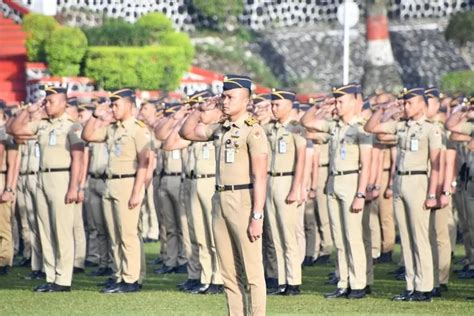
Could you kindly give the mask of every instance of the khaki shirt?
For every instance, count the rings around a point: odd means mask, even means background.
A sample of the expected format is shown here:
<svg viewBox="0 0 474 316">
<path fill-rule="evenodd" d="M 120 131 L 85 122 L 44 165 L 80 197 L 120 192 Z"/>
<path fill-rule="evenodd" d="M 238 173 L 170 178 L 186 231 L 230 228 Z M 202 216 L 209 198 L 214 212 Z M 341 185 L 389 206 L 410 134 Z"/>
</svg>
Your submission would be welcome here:
<svg viewBox="0 0 474 316">
<path fill-rule="evenodd" d="M 192 153 L 194 157 L 195 163 L 195 173 L 197 176 L 205 174 L 215 174 L 216 170 L 216 152 L 215 147 L 212 141 L 206 142 L 194 142 L 192 145 Z"/>
<path fill-rule="evenodd" d="M 212 139 L 217 152 L 216 157 L 216 180 L 218 185 L 230 185 L 249 184 L 253 182 L 251 178 L 252 171 L 251 168 L 251 157 L 255 155 L 268 154 L 268 149 L 267 138 L 264 130 L 247 112 L 234 122 L 227 121 L 220 123 L 207 126 L 206 133 L 208 139 Z"/>
<path fill-rule="evenodd" d="M 81 136 L 82 126 L 78 123 L 74 122 L 65 112 L 63 115 L 57 118 L 51 118 L 38 121 L 30 122 L 29 127 L 32 132 L 37 135 L 40 152 L 40 169 L 51 168 L 69 168 L 71 164 L 71 146 L 84 143 L 80 136 Z"/>
<path fill-rule="evenodd" d="M 443 140 L 442 131 L 434 124 L 427 121 L 425 117 L 423 117 L 417 121 L 412 120 L 400 122 L 391 121 L 383 124 L 384 132 L 397 135 L 397 144 L 398 148 L 397 157 L 397 170 L 401 172 L 412 171 L 427 171 L 429 167 L 429 152 L 433 149 L 443 149 Z"/>
<path fill-rule="evenodd" d="M 182 154 L 182 150 L 178 150 L 168 151 L 162 150 L 163 171 L 165 174 L 174 173 L 181 173 L 183 170 Z"/>
<path fill-rule="evenodd" d="M 123 175 L 136 173 L 138 166 L 138 155 L 143 152 L 150 150 L 151 135 L 145 124 L 133 117 L 131 117 L 124 121 L 118 121 L 111 125 L 102 128 L 99 132 L 100 137 L 99 138 L 105 141 L 109 153 L 106 171 L 107 175 Z"/>
<path fill-rule="evenodd" d="M 359 170 L 360 166 L 360 148 L 363 147 L 371 148 L 373 144 L 373 136 L 363 130 L 363 120 L 355 116 L 351 121 L 346 124 L 342 120 L 336 121 L 322 121 L 318 127 L 319 130 L 331 134 L 329 145 L 329 168 L 332 173 L 343 171 Z"/>
<path fill-rule="evenodd" d="M 97 176 L 103 175 L 106 171 L 107 167 L 107 164 L 109 160 L 109 151 L 106 143 L 90 143 L 89 146 L 91 157 L 89 164 L 89 173 L 93 174 Z"/>
<path fill-rule="evenodd" d="M 317 139 L 313 140 L 314 148 L 315 153 L 319 153 L 319 166 L 322 166 L 329 165 L 329 142 L 331 135 L 328 133 L 318 133 L 317 135 Z"/>
<path fill-rule="evenodd" d="M 304 128 L 296 121 L 287 122 L 283 124 L 274 121 L 264 126 L 271 152 L 270 169 L 271 172 L 293 172 L 296 166 L 297 150 L 299 148 L 305 148 L 307 142 L 303 135 L 304 135 Z"/>
<path fill-rule="evenodd" d="M 32 172 L 39 172 L 40 154 L 40 150 L 39 145 L 36 139 L 30 139 L 23 144 L 19 145 L 19 149 L 21 157 L 20 160 L 20 174 L 24 174 Z"/>
</svg>

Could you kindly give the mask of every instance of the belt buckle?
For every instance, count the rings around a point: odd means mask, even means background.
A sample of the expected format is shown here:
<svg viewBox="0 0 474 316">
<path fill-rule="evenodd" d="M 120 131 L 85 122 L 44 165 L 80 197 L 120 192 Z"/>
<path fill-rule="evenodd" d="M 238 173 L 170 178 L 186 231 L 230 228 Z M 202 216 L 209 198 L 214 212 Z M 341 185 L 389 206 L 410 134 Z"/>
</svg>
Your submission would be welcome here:
<svg viewBox="0 0 474 316">
<path fill-rule="evenodd" d="M 105 178 L 109 180 L 113 179 L 112 178 L 112 174 L 108 173 L 106 175 L 105 173 Z"/>
<path fill-rule="evenodd" d="M 216 191 L 219 192 L 223 192 L 225 187 L 220 185 L 216 185 Z"/>
</svg>

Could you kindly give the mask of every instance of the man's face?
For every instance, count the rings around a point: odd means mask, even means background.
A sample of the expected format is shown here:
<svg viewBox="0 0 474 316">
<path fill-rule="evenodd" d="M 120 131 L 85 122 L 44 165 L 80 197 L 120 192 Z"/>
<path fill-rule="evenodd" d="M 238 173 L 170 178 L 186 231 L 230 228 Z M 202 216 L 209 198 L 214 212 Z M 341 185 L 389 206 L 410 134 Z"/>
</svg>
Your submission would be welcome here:
<svg viewBox="0 0 474 316">
<path fill-rule="evenodd" d="M 66 96 L 63 94 L 51 94 L 45 98 L 45 108 L 46 112 L 49 117 L 55 117 L 60 115 L 65 112 L 66 106 Z"/>
<path fill-rule="evenodd" d="M 355 98 L 353 94 L 347 94 L 342 96 L 335 99 L 336 104 L 336 108 L 337 114 L 339 117 L 344 116 L 354 111 L 354 108 Z"/>
<path fill-rule="evenodd" d="M 131 112 L 132 105 L 130 101 L 124 97 L 113 102 L 111 108 L 112 108 L 112 112 L 115 120 L 121 120 L 126 117 L 125 116 Z"/>
<path fill-rule="evenodd" d="M 140 109 L 139 113 L 141 117 L 146 118 L 144 119 L 152 117 L 156 115 L 156 111 L 155 107 L 151 104 L 149 103 L 145 103 Z"/>
<path fill-rule="evenodd" d="M 428 101 L 428 106 L 426 114 L 426 116 L 430 118 L 435 116 L 438 112 L 440 107 L 440 103 L 438 98 L 429 98 Z"/>
<path fill-rule="evenodd" d="M 425 106 L 424 100 L 422 96 L 416 96 L 406 100 L 405 101 L 404 105 L 406 116 L 409 120 L 410 119 L 416 116 L 422 111 L 423 111 L 423 107 Z"/>
<path fill-rule="evenodd" d="M 264 119 L 272 116 L 271 106 L 271 102 L 269 100 L 265 100 L 255 104 L 254 103 L 253 112 L 254 114 L 258 120 Z"/>
<path fill-rule="evenodd" d="M 288 117 L 290 113 L 292 110 L 292 101 L 288 100 L 273 100 L 271 104 L 272 106 L 272 112 L 274 116 L 277 120 L 282 119 Z"/>
<path fill-rule="evenodd" d="M 235 115 L 245 110 L 249 102 L 249 91 L 244 88 L 235 89 L 224 91 L 222 95 L 222 100 L 223 104 L 222 111 L 225 115 L 230 116 Z"/>
</svg>

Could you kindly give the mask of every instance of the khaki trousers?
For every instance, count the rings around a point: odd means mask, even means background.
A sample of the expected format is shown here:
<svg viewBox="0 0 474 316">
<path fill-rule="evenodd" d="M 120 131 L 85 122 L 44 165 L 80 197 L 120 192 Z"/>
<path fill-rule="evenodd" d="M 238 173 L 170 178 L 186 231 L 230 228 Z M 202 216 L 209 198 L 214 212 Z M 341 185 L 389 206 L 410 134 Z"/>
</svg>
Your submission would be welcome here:
<svg viewBox="0 0 474 316">
<path fill-rule="evenodd" d="M 37 218 L 36 195 L 38 175 L 35 174 L 31 175 L 24 175 L 19 177 L 17 189 L 17 204 L 18 208 L 24 208 L 27 213 L 27 218 L 31 239 L 31 265 L 32 271 L 39 271 L 43 269 L 42 256 L 41 243 L 39 233 Z"/>
<path fill-rule="evenodd" d="M 164 214 L 160 200 L 159 196 L 159 192 L 161 185 L 160 176 L 154 176 L 153 181 L 153 195 L 155 204 L 155 208 L 159 227 L 159 233 L 158 237 L 160 245 L 160 256 L 162 259 L 166 258 L 166 239 L 167 241 L 166 232 L 166 227 L 164 218 Z"/>
<path fill-rule="evenodd" d="M 145 191 L 145 198 L 141 207 L 142 233 L 142 237 L 152 239 L 157 241 L 159 234 L 159 227 L 156 209 L 155 210 L 154 193 L 153 195 L 154 189 L 152 182 L 149 187 Z"/>
<path fill-rule="evenodd" d="M 374 273 L 372 251 L 373 248 L 372 243 L 372 238 L 371 234 L 372 232 L 371 223 L 373 211 L 373 208 L 376 208 L 376 204 L 372 201 L 366 203 L 363 210 L 362 227 L 363 225 L 363 238 L 364 246 L 366 257 L 366 275 L 367 285 L 373 285 L 374 279 Z"/>
<path fill-rule="evenodd" d="M 85 206 L 88 213 L 90 213 L 92 218 L 91 222 L 95 228 L 97 235 L 97 247 L 98 263 L 100 268 L 110 267 L 115 271 L 117 270 L 112 260 L 113 256 L 111 239 L 114 239 L 114 243 L 116 244 L 115 235 L 113 231 L 115 227 L 113 220 L 112 214 L 109 214 L 108 220 L 112 222 L 109 225 L 105 214 L 102 199 L 105 188 L 105 181 L 101 179 L 96 179 L 91 177 L 88 181 L 88 186 L 87 197 L 85 202 Z M 112 229 L 112 231 L 108 232 L 108 227 Z"/>
<path fill-rule="evenodd" d="M 266 315 L 266 290 L 262 260 L 262 243 L 261 238 L 254 242 L 250 242 L 247 232 L 252 210 L 252 198 L 250 190 L 237 190 L 235 191 L 216 192 L 213 197 L 213 228 L 216 244 L 216 248 L 221 269 L 228 309 L 230 315 Z"/>
<path fill-rule="evenodd" d="M 321 239 L 318 232 L 317 226 L 315 200 L 308 200 L 305 204 L 304 219 L 304 223 L 306 243 L 305 256 L 310 257 L 316 259 L 319 255 L 319 250 L 321 242 Z"/>
<path fill-rule="evenodd" d="M 272 238 L 272 228 L 268 219 L 269 217 L 268 211 L 268 207 L 265 205 L 264 213 L 265 213 L 264 217 L 263 228 L 262 242 L 263 252 L 263 261 L 265 273 L 266 278 L 278 279 L 278 269 L 274 242 Z"/>
<path fill-rule="evenodd" d="M 13 245 L 12 224 L 13 226 L 12 217 L 13 214 L 12 209 L 12 205 L 10 202 L 0 203 L 0 267 L 9 266 L 11 267 L 13 262 Z"/>
<path fill-rule="evenodd" d="M 428 183 L 428 177 L 425 175 L 411 175 L 409 176 L 400 176 L 395 179 L 400 192 L 396 194 L 394 201 L 394 207 L 399 229 L 403 256 L 406 271 L 405 274 L 408 292 L 414 290 L 424 292 L 432 291 L 434 279 L 433 265 L 429 234 L 430 211 L 424 209 L 424 203 L 426 198 Z"/>
<path fill-rule="evenodd" d="M 466 216 L 468 224 L 469 230 L 470 241 L 469 262 L 469 268 L 474 270 L 474 181 L 470 180 L 466 186 L 466 190 L 464 193 L 464 197 L 466 212 Z"/>
<path fill-rule="evenodd" d="M 199 261 L 201 268 L 201 275 L 200 279 L 202 284 L 215 284 L 222 285 L 223 283 L 217 256 L 213 232 L 212 229 L 212 197 L 214 193 L 213 187 L 215 184 L 215 178 L 201 178 L 195 180 L 191 188 L 191 207 L 193 216 L 194 228 L 198 249 Z"/>
<path fill-rule="evenodd" d="M 332 236 L 331 225 L 329 216 L 328 203 L 328 198 L 326 192 L 326 186 L 328 178 L 328 167 L 319 166 L 318 171 L 318 186 L 317 195 L 316 212 L 316 216 L 318 228 L 318 232 L 320 237 L 320 241 L 319 256 L 328 255 L 332 253 L 334 245 Z"/>
<path fill-rule="evenodd" d="M 83 214 L 83 204 L 82 203 L 78 204 L 75 204 L 74 219 L 74 244 L 75 248 L 74 255 L 74 267 L 83 268 L 85 267 L 86 249 L 86 238 L 84 225 Z"/>
<path fill-rule="evenodd" d="M 29 227 L 28 218 L 28 211 L 23 203 L 23 205 L 18 204 L 18 195 L 20 190 L 18 190 L 18 186 L 20 186 L 20 181 L 18 181 L 17 190 L 17 199 L 14 204 L 14 209 L 15 215 L 14 217 L 17 223 L 18 245 L 19 247 L 19 243 L 20 237 L 23 242 L 23 247 L 21 255 L 22 257 L 27 259 L 31 259 L 32 253 L 32 247 L 31 232 Z"/>
<path fill-rule="evenodd" d="M 85 194 L 86 197 L 84 201 L 84 213 L 85 221 L 84 225 L 86 237 L 86 260 L 96 264 L 100 264 L 100 258 L 101 256 L 99 248 L 98 233 L 92 214 L 93 210 L 89 207 L 88 202 L 90 194 L 87 188 Z"/>
<path fill-rule="evenodd" d="M 269 182 L 266 205 L 268 212 L 268 220 L 270 225 L 275 248 L 278 271 L 278 281 L 280 285 L 300 285 L 302 277 L 301 274 L 301 254 L 297 234 L 300 229 L 299 220 L 299 212 L 297 203 L 287 204 L 285 200 L 292 187 L 292 176 L 283 176 L 281 177 L 268 177 Z"/>
<path fill-rule="evenodd" d="M 159 192 L 160 202 L 160 207 L 163 212 L 166 232 L 166 257 L 164 261 L 165 266 L 176 267 L 187 263 L 183 234 L 181 217 L 181 213 L 184 213 L 180 199 L 181 176 L 164 176 L 161 180 L 161 184 Z"/>
<path fill-rule="evenodd" d="M 355 196 L 358 183 L 358 174 L 351 174 L 347 175 L 331 177 L 328 180 L 334 184 L 334 193 L 328 196 L 328 205 L 334 241 L 337 252 L 337 264 L 340 280 L 337 286 L 339 288 L 350 288 L 354 290 L 364 289 L 367 284 L 367 261 L 363 237 L 363 226 L 362 224 L 363 212 L 355 213 L 351 213 L 351 206 Z"/>
<path fill-rule="evenodd" d="M 201 276 L 201 267 L 199 257 L 199 246 L 196 235 L 195 228 L 196 221 L 195 214 L 195 209 L 193 209 L 193 200 L 197 199 L 197 191 L 191 187 L 196 185 L 195 181 L 191 179 L 185 179 L 182 184 L 181 189 L 181 204 L 184 206 L 179 209 L 184 210 L 184 214 L 180 212 L 180 218 L 183 234 L 183 239 L 185 242 L 185 247 L 188 259 L 187 270 L 189 279 L 200 280 Z"/>
<path fill-rule="evenodd" d="M 40 172 L 37 195 L 38 219 L 40 235 L 43 253 L 43 258 L 47 282 L 54 283 L 64 286 L 70 286 L 72 282 L 74 261 L 74 253 L 75 249 L 74 238 L 74 224 L 76 208 L 75 204 L 65 204 L 65 197 L 68 189 L 70 176 L 69 172 Z"/>
<path fill-rule="evenodd" d="M 133 209 L 129 209 L 128 204 L 133 188 L 135 178 L 125 178 L 121 179 L 112 179 L 106 180 L 106 188 L 102 200 L 108 226 L 110 216 L 114 226 L 107 229 L 115 236 L 115 241 L 112 241 L 112 246 L 115 264 L 117 268 L 117 281 L 123 281 L 127 283 L 134 283 L 139 281 L 141 270 L 141 261 L 142 256 L 141 243 L 139 232 L 139 226 L 140 204 Z"/>
</svg>

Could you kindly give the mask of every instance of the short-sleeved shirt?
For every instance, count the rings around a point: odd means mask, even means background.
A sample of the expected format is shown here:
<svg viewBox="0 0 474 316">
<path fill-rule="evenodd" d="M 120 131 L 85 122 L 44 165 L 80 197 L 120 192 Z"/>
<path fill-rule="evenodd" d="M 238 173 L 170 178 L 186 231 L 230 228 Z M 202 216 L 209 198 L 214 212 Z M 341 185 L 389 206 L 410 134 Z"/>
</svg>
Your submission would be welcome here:
<svg viewBox="0 0 474 316">
<path fill-rule="evenodd" d="M 209 140 L 213 140 L 214 145 L 216 149 L 216 180 L 218 185 L 231 185 L 248 184 L 252 183 L 251 157 L 263 154 L 268 155 L 268 149 L 267 138 L 264 129 L 247 113 L 246 113 L 234 122 L 227 120 L 225 122 L 207 126 L 206 130 L 206 134 Z"/>
<path fill-rule="evenodd" d="M 123 175 L 136 173 L 138 166 L 138 155 L 149 150 L 150 150 L 151 136 L 149 131 L 145 124 L 134 117 L 131 117 L 123 121 L 118 121 L 97 131 L 98 138 L 105 141 L 109 153 L 106 174 L 109 175 Z"/>
<path fill-rule="evenodd" d="M 460 129 L 461 133 L 467 135 L 471 136 L 472 137 L 474 133 L 474 121 L 470 121 L 472 120 L 468 121 L 467 121 L 461 124 Z"/>
<path fill-rule="evenodd" d="M 182 150 L 178 149 L 170 151 L 164 150 L 162 150 L 163 171 L 165 174 L 174 173 L 181 173 L 183 170 L 183 165 Z"/>
<path fill-rule="evenodd" d="M 270 172 L 294 172 L 296 166 L 297 150 L 299 148 L 304 148 L 307 146 L 307 142 L 304 136 L 305 132 L 303 126 L 296 121 L 287 122 L 282 124 L 276 121 L 272 121 L 264 126 L 271 151 L 270 168 Z"/>
<path fill-rule="evenodd" d="M 40 154 L 40 150 L 39 145 L 36 139 L 30 139 L 23 144 L 19 145 L 19 149 L 21 157 L 20 160 L 20 174 L 25 174 L 31 172 L 36 172 L 39 170 Z"/>
<path fill-rule="evenodd" d="M 414 171 L 427 171 L 429 168 L 429 154 L 430 150 L 443 148 L 443 139 L 442 130 L 436 125 L 427 121 L 425 117 L 423 117 L 416 121 L 412 120 L 399 122 L 391 121 L 383 124 L 384 132 L 391 134 L 395 134 L 397 138 L 397 146 L 398 150 L 397 155 L 397 170 L 401 172 Z"/>
<path fill-rule="evenodd" d="M 84 142 L 81 138 L 82 127 L 79 123 L 75 122 L 65 113 L 57 118 L 51 118 L 38 121 L 30 122 L 29 127 L 32 132 L 37 135 L 40 152 L 40 169 L 51 168 L 69 168 L 71 164 L 71 147 L 75 145 L 84 145 Z"/>
<path fill-rule="evenodd" d="M 331 172 L 334 173 L 345 171 L 359 170 L 360 166 L 360 148 L 372 148 L 373 144 L 373 136 L 363 130 L 363 121 L 360 117 L 355 117 L 349 122 L 345 124 L 342 120 L 336 121 L 328 122 L 328 131 L 330 131 L 331 136 L 329 146 L 329 167 Z"/>
<path fill-rule="evenodd" d="M 91 157 L 89 164 L 89 173 L 93 174 L 97 176 L 103 175 L 106 171 L 109 158 L 109 151 L 106 143 L 90 143 L 89 146 Z"/>
</svg>

